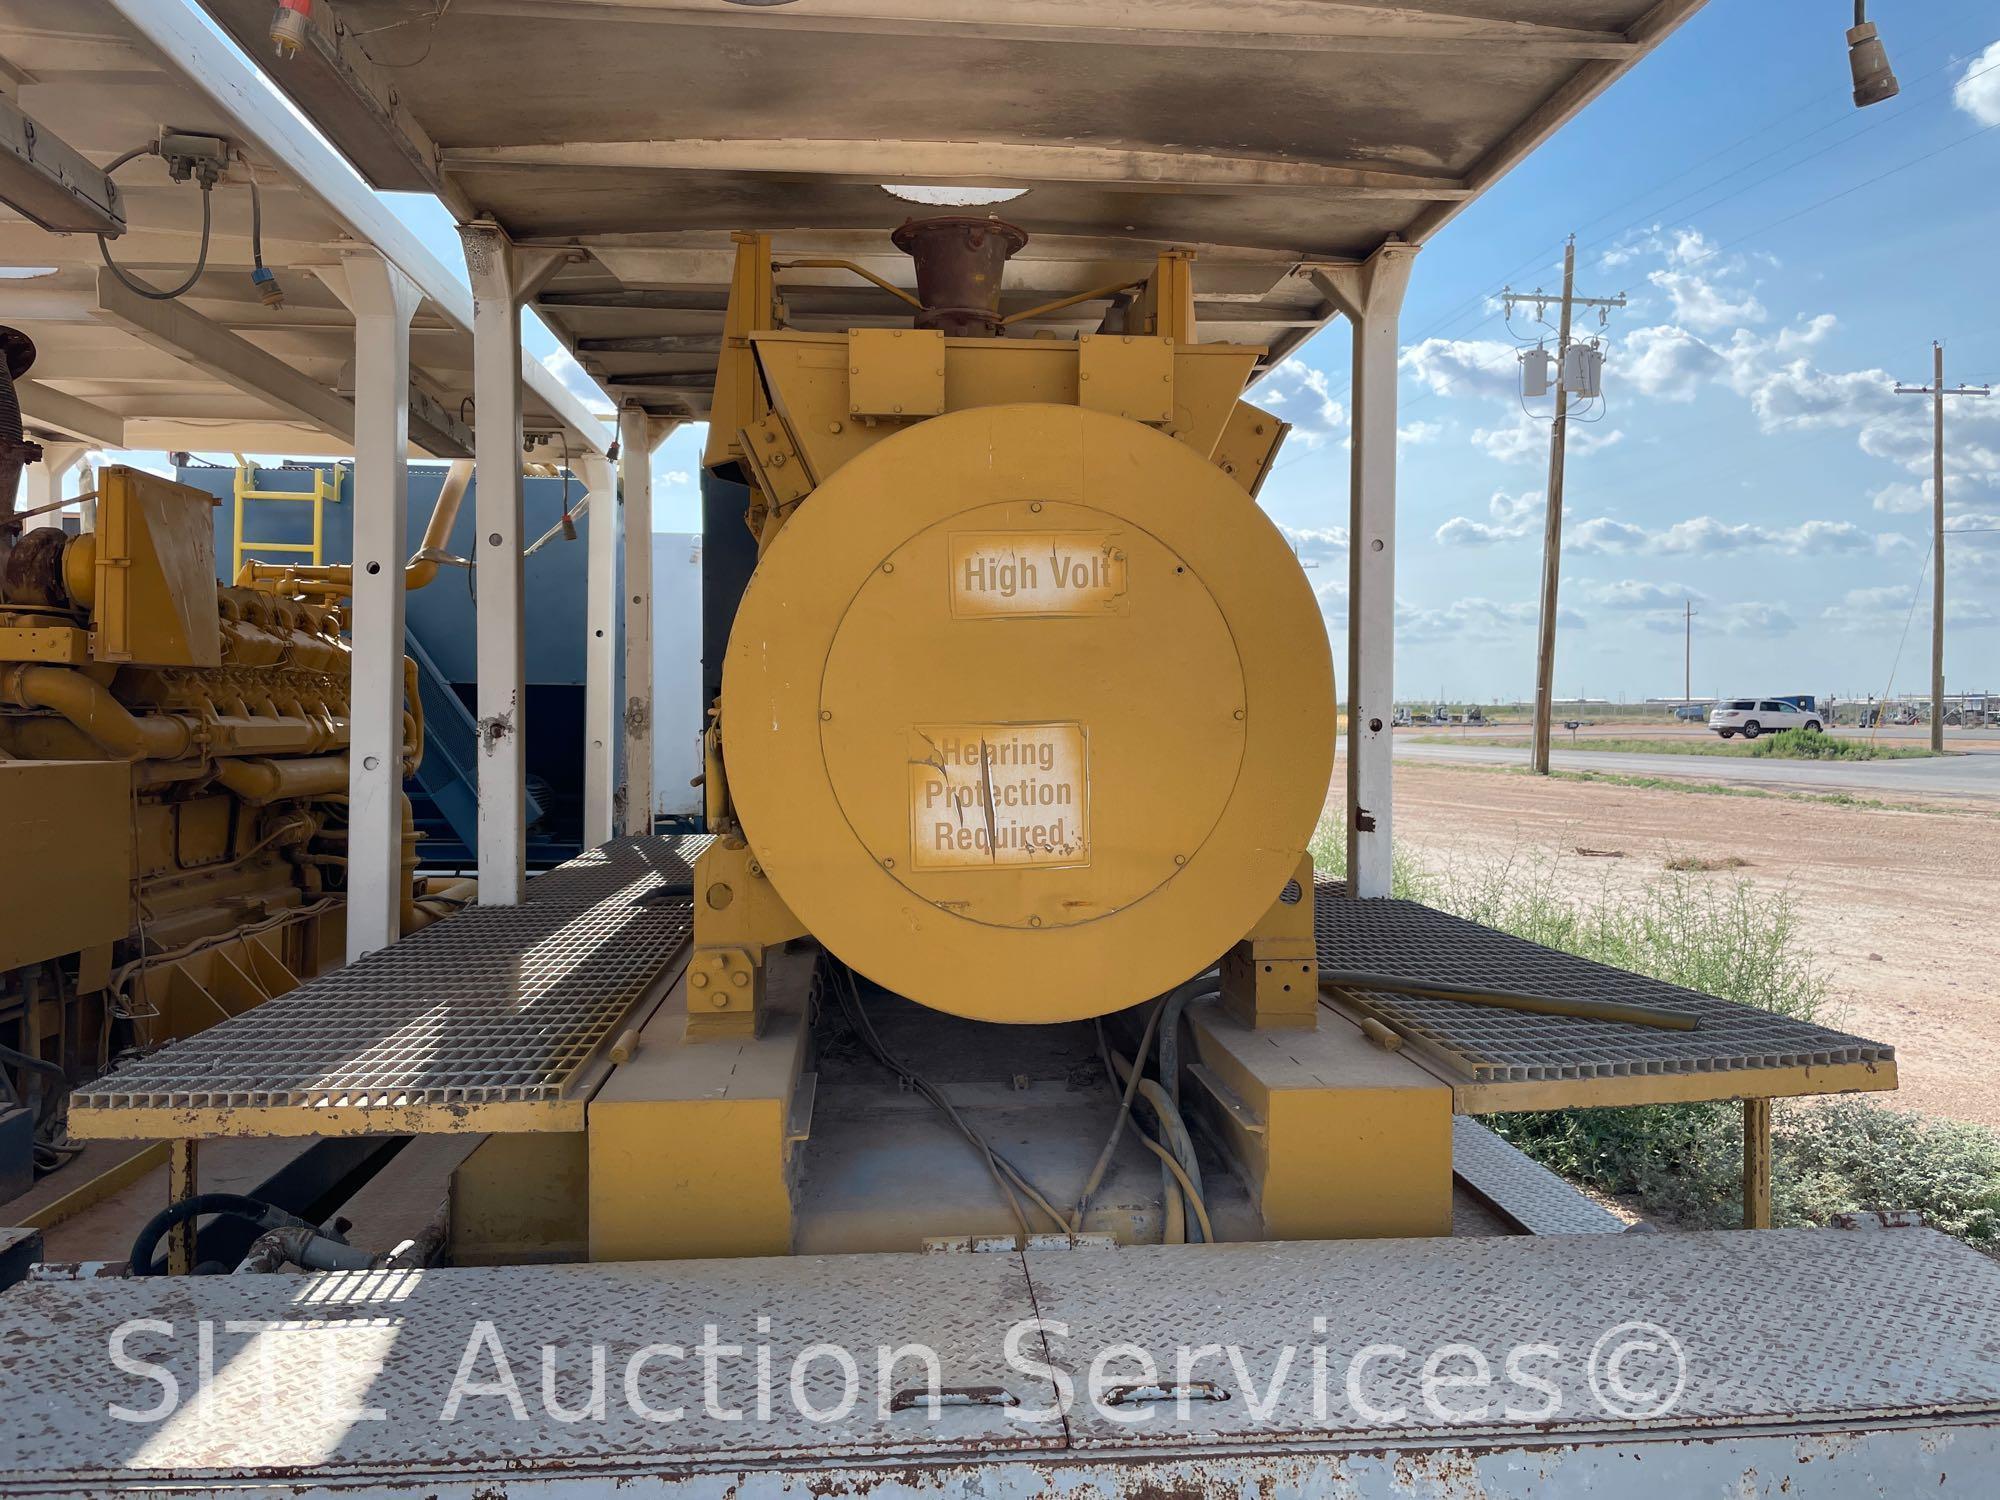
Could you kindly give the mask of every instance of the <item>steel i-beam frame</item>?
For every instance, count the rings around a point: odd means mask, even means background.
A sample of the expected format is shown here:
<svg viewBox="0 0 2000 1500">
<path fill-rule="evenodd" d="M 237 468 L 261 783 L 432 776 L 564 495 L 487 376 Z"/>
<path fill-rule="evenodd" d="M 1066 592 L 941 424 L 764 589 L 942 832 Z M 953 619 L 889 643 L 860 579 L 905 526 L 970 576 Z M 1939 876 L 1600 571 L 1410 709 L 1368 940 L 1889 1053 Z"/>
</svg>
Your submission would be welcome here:
<svg viewBox="0 0 2000 1500">
<path fill-rule="evenodd" d="M 1391 889 L 1392 832 L 1393 638 L 1395 623 L 1395 504 L 1399 314 L 1416 248 L 1393 241 L 1380 247 L 1363 264 L 1315 269 L 1312 280 L 1352 325 L 1352 432 L 1350 481 L 1346 771 L 1347 849 L 1350 890 L 1357 897 L 1388 896 Z"/>
<path fill-rule="evenodd" d="M 586 489 L 587 568 L 584 821 L 582 842 L 586 849 L 602 845 L 616 836 L 614 799 L 619 748 L 617 692 L 618 644 L 616 630 L 618 587 L 617 567 L 622 519 L 616 481 L 617 469 L 607 457 L 589 454 L 578 460 Z"/>
<path fill-rule="evenodd" d="M 651 834 L 656 796 L 653 780 L 654 705 L 653 680 L 652 454 L 676 424 L 653 418 L 641 407 L 625 406 L 619 414 L 620 466 L 623 490 L 625 615 L 623 741 L 623 782 L 616 802 L 619 831 L 626 835 Z"/>
<path fill-rule="evenodd" d="M 355 501 L 352 579 L 352 685 L 349 757 L 349 832 L 346 950 L 350 962 L 398 940 L 403 903 L 402 824 L 405 578 L 403 559 L 407 546 L 410 358 L 410 327 L 423 295 L 416 283 L 379 253 L 354 250 L 344 255 L 340 276 L 322 278 L 344 299 L 355 319 Z"/>
<path fill-rule="evenodd" d="M 474 298 L 474 397 L 476 416 L 476 663 L 478 678 L 478 880 L 481 905 L 516 905 L 525 887 L 525 808 L 524 525 L 520 310 L 570 253 L 562 249 L 519 249 L 496 223 L 481 221 L 459 226 Z"/>
</svg>

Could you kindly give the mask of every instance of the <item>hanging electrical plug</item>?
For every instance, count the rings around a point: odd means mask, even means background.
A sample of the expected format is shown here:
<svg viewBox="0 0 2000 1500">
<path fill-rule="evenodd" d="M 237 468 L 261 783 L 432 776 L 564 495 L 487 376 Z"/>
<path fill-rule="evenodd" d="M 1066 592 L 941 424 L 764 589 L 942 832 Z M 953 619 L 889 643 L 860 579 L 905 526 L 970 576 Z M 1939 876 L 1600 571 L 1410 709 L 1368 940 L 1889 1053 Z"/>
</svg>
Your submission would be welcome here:
<svg viewBox="0 0 2000 1500">
<path fill-rule="evenodd" d="M 566 508 L 562 513 L 560 525 L 563 538 L 566 542 L 572 542 L 578 540 L 578 532 L 571 512 Z"/>
<path fill-rule="evenodd" d="M 278 59 L 287 61 L 296 56 L 306 39 L 311 22 L 312 0 L 278 0 L 271 21 L 269 36 Z"/>
<path fill-rule="evenodd" d="M 265 265 L 263 257 L 261 195 L 253 169 L 246 165 L 252 206 L 251 243 L 253 259 L 252 282 L 266 308 L 278 309 L 285 305 L 284 292 L 275 273 Z"/>
</svg>

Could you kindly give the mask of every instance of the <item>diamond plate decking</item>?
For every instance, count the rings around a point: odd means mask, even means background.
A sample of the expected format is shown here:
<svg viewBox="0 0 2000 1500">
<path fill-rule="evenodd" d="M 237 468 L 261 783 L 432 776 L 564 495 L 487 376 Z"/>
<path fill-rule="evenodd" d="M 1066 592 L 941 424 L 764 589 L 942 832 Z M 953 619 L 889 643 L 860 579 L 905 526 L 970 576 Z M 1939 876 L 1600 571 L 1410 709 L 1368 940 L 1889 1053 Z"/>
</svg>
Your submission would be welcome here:
<svg viewBox="0 0 2000 1500">
<path fill-rule="evenodd" d="M 1890 1089 L 1897 1080 L 1892 1047 L 1562 953 L 1410 901 L 1350 898 L 1343 887 L 1324 880 L 1315 886 L 1317 950 L 1322 971 L 1360 970 L 1567 998 L 1623 1001 L 1690 1012 L 1701 1020 L 1698 1030 L 1679 1032 L 1599 1020 L 1520 1013 L 1453 1000 L 1345 990 L 1329 992 L 1345 1007 L 1376 1018 L 1403 1035 L 1413 1051 L 1453 1082 L 1462 1112 Z"/>
<path fill-rule="evenodd" d="M 1968 1497 L 1990 1494 L 2000 1410 L 2000 1266 L 1930 1230 L 1914 1229 L 1262 1244 L 934 1256 L 881 1255 L 27 1284 L 0 1299 L 0 1495 L 101 1497 L 123 1493 L 469 1496 L 984 1495 L 1000 1500 L 1112 1494 L 1695 1495 L 1791 1493 Z M 1093 1404 L 1089 1368 L 1103 1354 L 1098 1395 L 1134 1378 L 1134 1345 L 1172 1382 L 1181 1351 L 1228 1399 Z M 921 1357 L 906 1352 L 884 1379 L 879 1354 L 912 1343 L 936 1350 L 941 1386 L 992 1395 L 938 1412 L 881 1398 L 926 1385 Z M 161 1406 L 163 1381 L 138 1360 L 172 1374 L 181 1405 L 158 1421 L 120 1420 Z M 603 1409 L 586 1419 L 595 1347 L 604 1351 Z M 846 1349 L 857 1366 L 846 1407 L 837 1359 L 814 1344 Z M 1044 1361 L 1075 1382 L 1061 1415 Z M 768 1415 L 758 1414 L 758 1349 L 768 1350 Z M 1868 1446 L 1883 1431 L 1915 1431 L 1909 1450 Z M 1486 1363 L 1488 1381 L 1467 1383 L 1468 1347 Z M 705 1393 L 704 1330 L 719 1352 Z M 499 1380 L 503 1353 L 520 1416 Z"/>
<path fill-rule="evenodd" d="M 1527 1233 L 1539 1235 L 1623 1233 L 1626 1224 L 1563 1179 L 1473 1119 L 1461 1116 L 1453 1120 L 1453 1173 L 1480 1198 Z"/>
<path fill-rule="evenodd" d="M 197 1136 L 581 1128 L 580 1080 L 672 967 L 692 935 L 691 865 L 706 839 L 642 838 L 617 841 L 531 881 L 526 902 L 516 907 L 472 907 L 225 1023 L 118 1069 L 71 1096 L 71 1125 L 77 1136 Z"/>
</svg>

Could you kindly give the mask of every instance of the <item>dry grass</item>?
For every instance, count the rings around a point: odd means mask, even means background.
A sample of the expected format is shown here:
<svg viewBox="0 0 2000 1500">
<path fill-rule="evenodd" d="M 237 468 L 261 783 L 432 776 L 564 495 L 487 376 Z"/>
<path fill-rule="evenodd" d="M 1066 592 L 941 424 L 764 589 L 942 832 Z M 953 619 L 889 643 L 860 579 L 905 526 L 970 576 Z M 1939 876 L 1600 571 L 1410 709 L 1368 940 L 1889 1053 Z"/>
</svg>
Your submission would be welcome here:
<svg viewBox="0 0 2000 1500">
<path fill-rule="evenodd" d="M 1713 857 L 1688 854 L 1671 856 L 1664 861 L 1664 868 L 1669 871 L 1685 873 L 1705 873 L 1746 868 L 1752 863 L 1746 858 L 1736 855 Z"/>
</svg>

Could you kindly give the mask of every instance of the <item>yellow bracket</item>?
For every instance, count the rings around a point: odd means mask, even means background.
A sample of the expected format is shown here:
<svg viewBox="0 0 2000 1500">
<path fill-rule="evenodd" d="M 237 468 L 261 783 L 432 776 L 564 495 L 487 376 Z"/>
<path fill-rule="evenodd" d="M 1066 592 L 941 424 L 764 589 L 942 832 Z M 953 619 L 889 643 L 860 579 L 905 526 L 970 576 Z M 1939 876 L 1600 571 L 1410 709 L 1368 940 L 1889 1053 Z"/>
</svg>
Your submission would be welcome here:
<svg viewBox="0 0 2000 1500">
<path fill-rule="evenodd" d="M 779 897 L 744 839 L 733 835 L 717 839 L 698 859 L 695 872 L 695 948 L 688 967 L 686 1040 L 699 1041 L 756 1037 L 763 1022 L 765 951 L 806 932 Z"/>
<path fill-rule="evenodd" d="M 1254 928 L 1225 954 L 1221 967 L 1223 1006 L 1231 1017 L 1255 1029 L 1314 1029 L 1318 1020 L 1317 954 L 1314 937 L 1313 865 L 1309 854 L 1302 856 L 1295 875 Z"/>
</svg>

